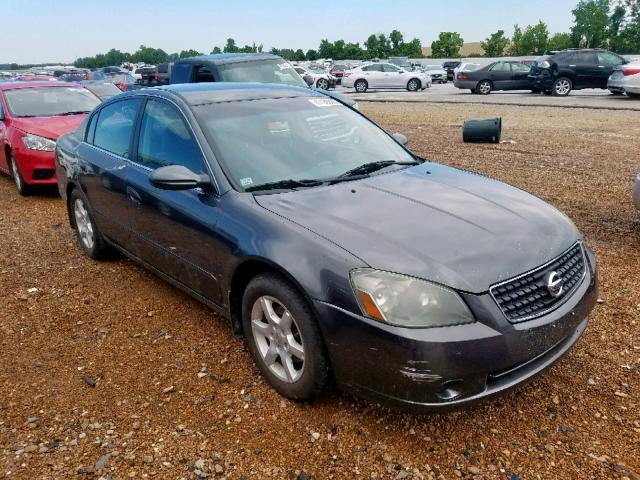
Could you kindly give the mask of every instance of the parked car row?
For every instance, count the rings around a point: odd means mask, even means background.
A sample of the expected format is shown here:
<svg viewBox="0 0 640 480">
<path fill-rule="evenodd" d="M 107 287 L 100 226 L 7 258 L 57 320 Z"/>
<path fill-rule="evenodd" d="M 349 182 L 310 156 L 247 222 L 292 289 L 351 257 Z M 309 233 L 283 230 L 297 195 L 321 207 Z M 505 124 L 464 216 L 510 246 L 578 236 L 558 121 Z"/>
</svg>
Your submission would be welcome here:
<svg viewBox="0 0 640 480">
<path fill-rule="evenodd" d="M 567 96 L 571 91 L 589 88 L 609 89 L 614 94 L 627 93 L 631 98 L 640 94 L 640 64 L 631 63 L 615 53 L 600 49 L 568 49 L 539 57 L 529 65 L 518 61 L 497 61 L 481 67 L 458 72 L 455 76 L 454 85 L 460 89 L 467 89 L 474 93 L 486 95 L 497 90 L 530 90 L 535 93 L 543 93 L 556 96 Z"/>
<path fill-rule="evenodd" d="M 363 93 L 370 89 L 382 88 L 385 89 L 405 89 L 411 92 L 423 90 L 430 87 L 432 83 L 430 74 L 417 71 L 408 71 L 391 63 L 379 62 L 377 63 L 371 63 L 343 72 L 342 83 L 343 87 L 348 88 L 353 88 L 359 93 Z"/>
</svg>

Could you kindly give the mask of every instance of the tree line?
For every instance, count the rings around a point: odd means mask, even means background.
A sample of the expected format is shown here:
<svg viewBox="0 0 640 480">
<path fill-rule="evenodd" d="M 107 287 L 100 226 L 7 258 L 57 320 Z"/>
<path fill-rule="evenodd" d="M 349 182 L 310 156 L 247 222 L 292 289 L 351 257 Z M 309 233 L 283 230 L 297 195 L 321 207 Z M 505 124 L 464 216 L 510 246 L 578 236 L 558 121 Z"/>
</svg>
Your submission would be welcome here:
<svg viewBox="0 0 640 480">
<path fill-rule="evenodd" d="M 570 31 L 551 34 L 546 23 L 541 21 L 536 24 L 522 27 L 516 23 L 512 37 L 508 37 L 504 30 L 497 30 L 480 43 L 485 57 L 539 55 L 549 50 L 560 50 L 573 47 L 584 48 L 606 48 L 619 53 L 640 53 L 640 0 L 580 0 L 572 11 L 574 20 Z M 421 40 L 415 38 L 406 42 L 400 30 L 394 29 L 390 34 L 371 34 L 363 44 L 344 41 L 340 39 L 333 42 L 322 38 L 318 49 L 271 48 L 270 53 L 277 54 L 290 61 L 313 61 L 320 58 L 365 60 L 376 58 L 387 58 L 391 56 L 423 57 Z M 134 53 L 122 52 L 116 49 L 91 57 L 78 58 L 73 64 L 78 67 L 95 69 L 106 66 L 133 63 L 157 64 L 206 53 L 191 49 L 169 54 L 161 49 L 141 45 Z M 465 39 L 457 32 L 442 32 L 431 45 L 431 58 L 458 58 Z M 210 53 L 252 53 L 263 52 L 263 44 L 255 44 L 239 46 L 233 38 L 228 38 L 224 47 L 215 46 Z M 0 65 L 4 69 L 18 69 L 20 64 Z M 473 52 L 465 56 L 482 56 L 481 52 Z"/>
</svg>

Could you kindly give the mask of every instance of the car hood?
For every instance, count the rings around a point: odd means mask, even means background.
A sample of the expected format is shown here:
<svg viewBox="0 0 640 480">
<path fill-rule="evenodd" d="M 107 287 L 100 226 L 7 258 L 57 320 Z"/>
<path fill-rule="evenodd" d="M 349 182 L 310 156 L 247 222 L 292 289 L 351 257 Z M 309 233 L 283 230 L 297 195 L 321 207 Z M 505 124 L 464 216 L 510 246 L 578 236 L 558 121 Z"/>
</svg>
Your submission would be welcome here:
<svg viewBox="0 0 640 480">
<path fill-rule="evenodd" d="M 56 140 L 63 134 L 76 130 L 81 123 L 87 116 L 86 114 L 80 114 L 76 115 L 17 118 L 12 119 L 12 125 L 17 128 L 25 132 L 30 133 L 51 139 Z"/>
<path fill-rule="evenodd" d="M 493 179 L 432 163 L 425 164 L 357 181 L 278 194 L 255 196 L 256 200 L 262 207 L 305 227 L 345 249 L 373 268 L 423 278 L 471 293 L 484 293 L 492 285 L 538 267 L 561 254 L 581 237 L 573 224 L 563 213 L 535 196 Z"/>
</svg>

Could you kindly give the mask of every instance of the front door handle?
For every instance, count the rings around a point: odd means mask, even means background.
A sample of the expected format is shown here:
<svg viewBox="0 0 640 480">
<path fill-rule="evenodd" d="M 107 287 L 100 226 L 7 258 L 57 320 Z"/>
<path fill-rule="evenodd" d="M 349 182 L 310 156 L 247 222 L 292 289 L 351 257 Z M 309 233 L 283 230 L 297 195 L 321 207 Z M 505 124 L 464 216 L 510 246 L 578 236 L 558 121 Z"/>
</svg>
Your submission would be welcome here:
<svg viewBox="0 0 640 480">
<path fill-rule="evenodd" d="M 136 190 L 131 187 L 127 187 L 126 191 L 127 197 L 127 199 L 135 205 L 140 206 L 142 202 L 142 200 L 139 194 Z"/>
</svg>

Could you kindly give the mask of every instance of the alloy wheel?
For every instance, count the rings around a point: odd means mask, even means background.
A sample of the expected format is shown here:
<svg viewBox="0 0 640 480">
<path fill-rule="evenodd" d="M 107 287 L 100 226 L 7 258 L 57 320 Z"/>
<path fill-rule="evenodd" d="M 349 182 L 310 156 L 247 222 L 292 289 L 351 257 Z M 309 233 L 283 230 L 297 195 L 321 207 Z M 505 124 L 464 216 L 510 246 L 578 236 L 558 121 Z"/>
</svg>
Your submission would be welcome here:
<svg viewBox="0 0 640 480">
<path fill-rule="evenodd" d="M 554 89 L 556 95 L 563 96 L 567 95 L 570 91 L 571 89 L 571 85 L 568 79 L 561 79 L 556 82 Z"/>
<path fill-rule="evenodd" d="M 95 241 L 94 228 L 91 219 L 82 199 L 76 197 L 74 204 L 74 217 L 77 230 L 79 237 L 86 249 L 90 250 L 93 248 Z"/>
<path fill-rule="evenodd" d="M 251 311 L 251 327 L 256 346 L 262 360 L 268 369 L 279 379 L 287 383 L 294 383 L 300 379 L 304 370 L 305 360 L 304 341 L 295 319 L 287 308 L 275 298 L 270 296 L 261 296 L 255 302 Z"/>
<path fill-rule="evenodd" d="M 481 94 L 486 95 L 490 93 L 492 88 L 490 83 L 487 81 L 483 81 L 478 85 L 477 89 Z"/>
<path fill-rule="evenodd" d="M 355 87 L 356 91 L 362 93 L 366 92 L 367 88 L 367 83 L 364 81 L 358 81 L 357 83 L 356 81 Z"/>
<path fill-rule="evenodd" d="M 417 80 L 413 79 L 409 81 L 408 88 L 409 91 L 417 91 L 419 87 Z"/>
<path fill-rule="evenodd" d="M 327 80 L 323 78 L 322 78 L 318 80 L 317 84 L 318 88 L 322 89 L 327 90 L 329 85 Z"/>
</svg>

